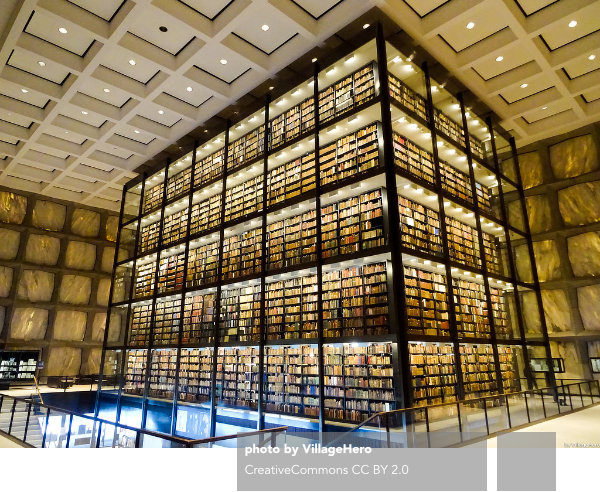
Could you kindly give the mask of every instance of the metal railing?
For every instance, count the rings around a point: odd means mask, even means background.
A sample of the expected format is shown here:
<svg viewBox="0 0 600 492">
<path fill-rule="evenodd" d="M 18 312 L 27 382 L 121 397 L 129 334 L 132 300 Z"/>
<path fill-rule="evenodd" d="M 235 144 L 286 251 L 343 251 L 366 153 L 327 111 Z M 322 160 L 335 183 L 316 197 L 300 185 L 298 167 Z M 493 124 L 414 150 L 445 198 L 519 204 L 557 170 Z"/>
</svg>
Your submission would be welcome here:
<svg viewBox="0 0 600 492">
<path fill-rule="evenodd" d="M 200 439 L 189 439 L 112 422 L 99 418 L 63 409 L 36 401 L 30 398 L 11 396 L 0 393 L 0 431 L 32 447 L 45 448 L 105 448 L 109 447 L 122 448 L 203 448 L 215 445 L 235 445 L 235 440 L 243 436 L 246 440 L 255 436 L 257 446 L 276 446 L 279 439 L 285 440 L 287 427 L 280 427 L 231 435 Z"/>
<path fill-rule="evenodd" d="M 559 415 L 563 415 L 595 404 L 600 403 L 600 384 L 598 380 L 581 380 L 580 382 L 568 383 L 561 382 L 556 386 L 508 393 L 378 413 L 324 445 L 340 445 L 345 442 L 355 442 L 359 439 L 367 439 L 371 447 L 415 447 L 424 448 L 458 446 L 484 439 L 492 435 Z"/>
</svg>

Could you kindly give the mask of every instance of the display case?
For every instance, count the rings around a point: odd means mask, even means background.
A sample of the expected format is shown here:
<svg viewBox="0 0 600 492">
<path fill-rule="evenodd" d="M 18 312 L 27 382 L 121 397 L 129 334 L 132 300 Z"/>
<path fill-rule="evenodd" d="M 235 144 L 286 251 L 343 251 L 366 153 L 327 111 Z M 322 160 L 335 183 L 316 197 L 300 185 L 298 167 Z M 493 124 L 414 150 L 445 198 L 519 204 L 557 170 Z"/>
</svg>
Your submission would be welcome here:
<svg viewBox="0 0 600 492">
<path fill-rule="evenodd" d="M 182 405 L 199 405 L 210 414 L 210 435 L 216 433 L 216 418 L 242 418 L 261 429 L 269 413 L 313 420 L 322 428 L 339 421 L 357 423 L 377 413 L 403 407 L 422 406 L 487 396 L 527 386 L 530 347 L 546 351 L 548 340 L 519 180 L 509 164 L 516 150 L 510 136 L 489 118 L 482 119 L 459 95 L 430 75 L 425 57 L 384 39 L 380 30 L 322 66 L 317 62 L 278 92 L 269 93 L 253 107 L 232 110 L 224 131 L 209 131 L 190 151 L 126 187 L 121 233 L 135 251 L 117 265 L 115 276 L 126 294 L 114 298 L 110 309 L 125 316 L 123 334 L 105 346 L 124 351 L 122 394 L 171 401 L 175 418 Z M 506 207 L 504 194 L 519 195 L 518 206 Z"/>
</svg>

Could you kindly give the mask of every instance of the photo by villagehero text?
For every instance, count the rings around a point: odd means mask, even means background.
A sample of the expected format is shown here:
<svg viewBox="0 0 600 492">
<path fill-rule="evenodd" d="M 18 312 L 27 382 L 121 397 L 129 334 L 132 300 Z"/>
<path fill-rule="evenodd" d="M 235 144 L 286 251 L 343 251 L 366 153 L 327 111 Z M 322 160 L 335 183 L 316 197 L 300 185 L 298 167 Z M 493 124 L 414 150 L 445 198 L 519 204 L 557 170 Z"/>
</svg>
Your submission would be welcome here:
<svg viewBox="0 0 600 492">
<path fill-rule="evenodd" d="M 324 447 L 319 444 L 304 444 L 301 446 L 291 446 L 285 443 L 283 447 L 261 447 L 254 445 L 243 448 L 245 456 L 256 454 L 288 454 L 286 455 L 296 456 L 301 449 L 306 454 L 325 454 L 329 456 L 334 456 L 340 454 L 369 454 L 372 452 L 372 448 L 368 447 L 359 447 L 346 444 L 338 447 Z"/>
</svg>

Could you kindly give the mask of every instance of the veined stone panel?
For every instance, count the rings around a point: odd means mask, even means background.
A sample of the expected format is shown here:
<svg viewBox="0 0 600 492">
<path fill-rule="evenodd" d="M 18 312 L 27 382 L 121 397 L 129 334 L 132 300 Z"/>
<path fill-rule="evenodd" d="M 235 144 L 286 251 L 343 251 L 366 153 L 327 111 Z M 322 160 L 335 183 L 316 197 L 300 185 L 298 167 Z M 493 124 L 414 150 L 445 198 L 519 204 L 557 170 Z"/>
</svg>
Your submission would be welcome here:
<svg viewBox="0 0 600 492">
<path fill-rule="evenodd" d="M 600 221 L 600 181 L 596 181 L 575 185 L 558 191 L 558 195 L 559 209 L 565 225 L 569 226 L 584 225 L 594 223 Z"/>
<path fill-rule="evenodd" d="M 57 311 L 54 323 L 54 331 L 53 336 L 55 340 L 76 341 L 83 341 L 85 335 L 87 318 L 87 313 L 78 311 L 68 310 L 61 310 Z"/>
<path fill-rule="evenodd" d="M 81 369 L 81 374 L 86 375 L 92 375 L 99 374 L 100 370 L 101 357 L 102 353 L 102 349 L 100 348 L 88 349 L 84 354 Z"/>
<path fill-rule="evenodd" d="M 25 260 L 30 263 L 53 266 L 57 264 L 60 252 L 60 239 L 50 236 L 31 234 L 28 238 L 25 254 Z"/>
<path fill-rule="evenodd" d="M 594 142 L 592 135 L 588 134 L 563 141 L 550 147 L 550 161 L 554 176 L 558 179 L 565 179 L 581 175 L 595 170 L 599 168 L 598 157 L 598 151 Z"/>
<path fill-rule="evenodd" d="M 32 224 L 34 227 L 51 231 L 62 231 L 64 227 L 66 212 L 66 206 L 61 204 L 43 200 L 36 200 L 32 214 Z"/>
<path fill-rule="evenodd" d="M 595 284 L 578 288 L 577 292 L 579 309 L 585 330 L 590 330 L 595 331 L 600 330 L 600 284 Z"/>
<path fill-rule="evenodd" d="M 92 325 L 92 329 L 91 340 L 97 342 L 102 342 L 104 339 L 104 335 L 106 324 L 107 313 L 95 313 Z"/>
<path fill-rule="evenodd" d="M 99 281 L 97 293 L 97 299 L 96 301 L 99 306 L 108 306 L 110 292 L 111 282 L 111 278 L 104 278 Z"/>
<path fill-rule="evenodd" d="M 13 277 L 13 270 L 12 268 L 0 266 L 0 297 L 5 298 L 10 295 Z M 0 323 L 0 328 L 2 326 Z"/>
<path fill-rule="evenodd" d="M 535 195 L 533 196 L 526 197 L 526 205 L 530 229 L 531 233 L 534 234 L 549 231 L 552 227 L 552 216 L 549 198 L 545 195 Z"/>
<path fill-rule="evenodd" d="M 583 379 L 585 374 L 584 369 L 584 365 L 579 352 L 575 343 L 569 342 L 561 342 L 551 341 L 550 344 L 552 358 L 553 357 L 563 358 L 565 366 L 565 373 L 559 375 L 561 378 L 570 379 Z"/>
<path fill-rule="evenodd" d="M 529 254 L 529 249 L 527 244 L 522 244 L 514 247 L 515 264 L 517 276 L 518 279 L 524 282 L 533 283 L 533 275 L 531 262 Z"/>
<path fill-rule="evenodd" d="M 536 151 L 518 155 L 520 173 L 523 187 L 525 189 L 529 189 L 539 185 L 543 184 L 543 166 L 539 152 Z"/>
<path fill-rule="evenodd" d="M 521 231 L 525 231 L 525 220 L 522 207 L 520 201 L 516 200 L 507 204 L 508 217 L 508 224 L 516 228 Z"/>
<path fill-rule="evenodd" d="M 94 269 L 96 258 L 96 246 L 93 244 L 77 241 L 69 241 L 66 252 L 65 259 L 65 266 L 69 268 L 89 271 Z"/>
<path fill-rule="evenodd" d="M 20 308 L 14 308 L 10 325 L 9 338 L 21 340 L 43 340 L 46 334 L 48 323 L 48 311 L 44 309 L 30 307 Z"/>
<path fill-rule="evenodd" d="M 73 213 L 71 225 L 71 232 L 74 234 L 85 237 L 98 237 L 100 226 L 100 220 L 101 218 L 99 213 L 85 209 L 76 209 Z"/>
<path fill-rule="evenodd" d="M 70 347 L 55 347 L 50 348 L 48 361 L 45 372 L 50 376 L 73 376 L 78 375 L 81 364 L 81 349 Z"/>
<path fill-rule="evenodd" d="M 101 271 L 108 273 L 112 273 L 114 258 L 115 248 L 107 246 L 103 248 L 101 263 Z"/>
<path fill-rule="evenodd" d="M 59 293 L 59 300 L 63 303 L 79 305 L 88 304 L 90 298 L 92 281 L 90 277 L 75 275 L 63 275 Z"/>
<path fill-rule="evenodd" d="M 20 232 L 9 229 L 4 228 L 0 228 L 0 260 L 11 260 L 15 259 L 18 253 L 19 246 L 20 242 Z"/>
<path fill-rule="evenodd" d="M 121 329 L 123 320 L 120 313 L 111 313 L 109 324 L 109 328 L 108 341 L 111 342 L 116 342 L 120 339 L 121 333 Z"/>
<path fill-rule="evenodd" d="M 52 295 L 54 290 L 54 273 L 36 270 L 24 270 L 19 281 L 17 293 L 18 298 L 22 300 L 27 300 L 31 302 L 48 302 L 52 299 Z"/>
<path fill-rule="evenodd" d="M 554 280 L 561 278 L 561 258 L 555 240 L 533 242 L 534 255 L 539 279 L 540 282 L 544 282 Z"/>
<path fill-rule="evenodd" d="M 553 333 L 569 331 L 573 331 L 574 329 L 571 315 L 572 309 L 565 291 L 558 289 L 552 290 L 542 290 L 541 293 L 548 333 Z"/>
<path fill-rule="evenodd" d="M 590 232 L 567 238 L 569 259 L 575 276 L 579 277 L 594 276 L 600 275 L 600 232 Z"/>
<path fill-rule="evenodd" d="M 527 292 L 523 292 L 521 296 L 521 302 L 525 328 L 526 338 L 532 338 L 537 339 L 541 337 L 542 331 L 537 299 L 535 292 L 531 291 Z"/>
<path fill-rule="evenodd" d="M 8 191 L 0 191 L 0 222 L 16 224 L 22 224 L 26 215 L 27 209 L 27 198 Z"/>
<path fill-rule="evenodd" d="M 106 223 L 106 239 L 112 242 L 116 242 L 118 229 L 118 225 L 119 217 L 117 216 L 108 216 Z"/>
</svg>

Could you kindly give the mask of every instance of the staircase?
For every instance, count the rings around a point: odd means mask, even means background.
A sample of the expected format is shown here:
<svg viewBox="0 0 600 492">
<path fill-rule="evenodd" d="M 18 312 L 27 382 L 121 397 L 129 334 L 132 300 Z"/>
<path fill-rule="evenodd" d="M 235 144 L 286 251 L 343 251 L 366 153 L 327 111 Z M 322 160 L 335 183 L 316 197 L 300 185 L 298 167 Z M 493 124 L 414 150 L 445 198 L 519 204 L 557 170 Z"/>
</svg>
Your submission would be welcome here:
<svg viewBox="0 0 600 492">
<path fill-rule="evenodd" d="M 19 401 L 14 401 L 8 398 L 4 398 L 0 412 L 0 430 L 18 439 L 23 441 L 33 447 L 41 448 L 43 440 L 43 431 L 40 422 L 45 416 L 39 405 L 40 401 L 38 395 L 30 395 L 31 402 Z M 11 411 L 14 403 L 14 413 Z"/>
</svg>

